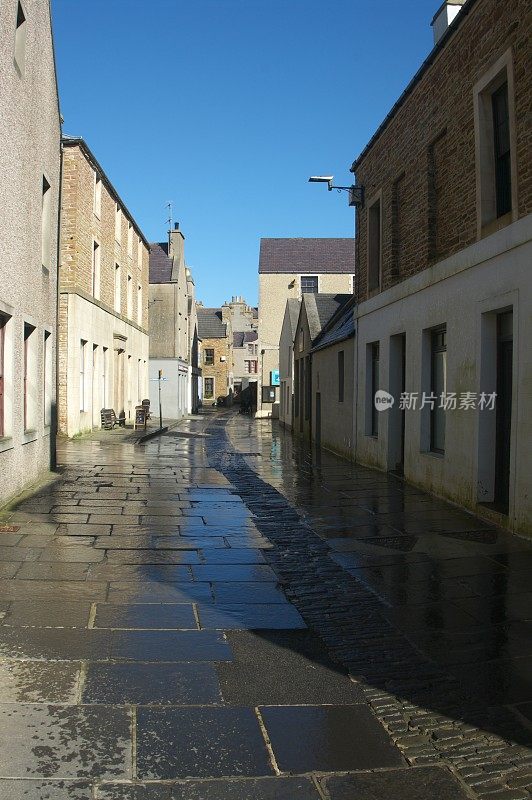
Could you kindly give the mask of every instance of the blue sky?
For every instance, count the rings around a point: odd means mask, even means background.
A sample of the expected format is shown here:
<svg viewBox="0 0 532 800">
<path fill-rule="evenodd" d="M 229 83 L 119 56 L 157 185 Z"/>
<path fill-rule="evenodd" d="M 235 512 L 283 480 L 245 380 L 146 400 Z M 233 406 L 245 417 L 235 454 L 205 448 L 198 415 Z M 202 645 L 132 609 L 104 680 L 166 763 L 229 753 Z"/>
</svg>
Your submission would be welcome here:
<svg viewBox="0 0 532 800">
<path fill-rule="evenodd" d="M 310 174 L 334 174 L 338 184 L 350 183 L 349 167 L 433 46 L 430 22 L 440 0 L 97 0 L 52 0 L 57 67 L 65 134 L 84 137 L 150 241 L 164 241 L 168 233 L 166 202 L 173 201 L 173 214 L 186 237 L 186 260 L 193 270 L 198 296 L 208 305 L 219 305 L 237 293 L 256 304 L 259 241 L 261 237 L 352 236 L 353 216 L 344 194 L 328 193 L 324 187 L 306 183 Z"/>
</svg>

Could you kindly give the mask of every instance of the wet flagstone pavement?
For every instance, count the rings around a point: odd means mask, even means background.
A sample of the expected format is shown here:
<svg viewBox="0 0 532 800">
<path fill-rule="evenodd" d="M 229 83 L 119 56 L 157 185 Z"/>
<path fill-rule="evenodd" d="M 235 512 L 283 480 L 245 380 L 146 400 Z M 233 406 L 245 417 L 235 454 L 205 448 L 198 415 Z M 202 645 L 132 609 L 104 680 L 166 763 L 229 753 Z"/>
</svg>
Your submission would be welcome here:
<svg viewBox="0 0 532 800">
<path fill-rule="evenodd" d="M 31 497 L 2 519 L 15 530 L 0 532 L 0 800 L 407 800 L 478 798 L 485 800 L 523 800 L 532 796 L 532 610 L 530 580 L 532 544 L 506 533 L 386 475 L 354 466 L 329 454 L 314 455 L 292 443 L 289 435 L 271 424 L 220 411 L 188 422 L 143 446 L 100 437 L 61 445 L 62 480 Z"/>
</svg>

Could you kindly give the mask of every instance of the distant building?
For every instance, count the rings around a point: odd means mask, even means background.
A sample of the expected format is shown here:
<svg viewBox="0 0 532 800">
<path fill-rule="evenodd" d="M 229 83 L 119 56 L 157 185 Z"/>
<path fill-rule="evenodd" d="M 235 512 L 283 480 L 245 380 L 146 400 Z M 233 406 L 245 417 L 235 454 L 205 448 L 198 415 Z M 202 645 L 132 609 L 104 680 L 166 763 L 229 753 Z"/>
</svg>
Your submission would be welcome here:
<svg viewBox="0 0 532 800">
<path fill-rule="evenodd" d="M 49 4 L 46 0 L 37 0 L 23 5 L 15 0 L 6 0 L 0 4 L 0 26 L 2 41 L 0 56 L 1 91 L 0 96 L 0 469 L 1 476 L 0 506 L 54 465 L 55 452 L 56 406 L 57 262 L 61 132 Z"/>
<path fill-rule="evenodd" d="M 293 432 L 309 441 L 313 439 L 313 403 L 316 399 L 313 395 L 313 377 L 312 350 L 317 338 L 327 323 L 343 304 L 352 299 L 352 295 L 315 294 L 309 293 L 303 295 L 294 340 L 294 395 Z M 330 392 L 334 391 L 333 385 L 326 383 L 323 387 L 324 392 Z M 314 390 L 319 393 L 322 389 L 317 382 Z"/>
<path fill-rule="evenodd" d="M 203 405 L 208 406 L 220 401 L 231 405 L 233 401 L 234 387 L 233 364 L 233 338 L 230 315 L 225 307 L 219 308 L 208 308 L 198 305 L 197 309 L 198 323 L 198 334 L 201 341 L 202 395 Z"/>
<path fill-rule="evenodd" d="M 279 416 L 280 389 L 278 380 L 279 360 L 279 343 L 286 303 L 289 298 L 300 299 L 306 293 L 352 293 L 355 268 L 355 239 L 286 238 L 261 238 L 259 264 L 259 336 L 261 355 L 259 379 L 260 385 L 266 387 L 275 384 L 275 400 L 271 403 L 261 402 L 262 393 L 259 386 L 259 399 L 258 416 Z"/>
<path fill-rule="evenodd" d="M 197 410 L 199 399 L 199 350 L 194 283 L 190 269 L 186 265 L 184 251 L 185 238 L 176 223 L 174 229 L 169 232 L 169 241 L 165 243 L 154 243 L 150 245 L 150 271 L 149 304 L 151 328 L 150 345 L 150 397 L 153 410 L 158 407 L 158 373 L 162 370 L 164 380 L 161 384 L 161 403 L 164 416 L 171 419 L 178 419 Z"/>
<path fill-rule="evenodd" d="M 354 311 L 355 299 L 352 295 L 347 301 L 341 304 L 314 340 L 311 351 L 312 399 L 311 417 L 312 421 L 312 439 L 317 447 L 324 447 L 348 458 L 354 458 L 355 376 L 355 322 Z"/>
<path fill-rule="evenodd" d="M 279 417 L 281 424 L 289 428 L 293 426 L 294 356 L 294 343 L 301 304 L 300 300 L 293 298 L 286 301 L 285 313 L 281 330 L 279 349 L 280 379 L 280 402 Z"/>
<path fill-rule="evenodd" d="M 357 183 L 366 189 L 365 205 L 358 211 L 357 318 L 357 461 L 404 474 L 408 480 L 515 531 L 532 532 L 532 496 L 530 492 L 532 423 L 530 343 L 532 339 L 532 201 L 530 115 L 530 44 L 532 17 L 526 0 L 468 0 L 462 4 L 445 2 L 434 19 L 435 47 L 353 166 Z M 377 390 L 387 391 L 395 400 L 393 407 L 379 413 L 374 400 Z"/>
<path fill-rule="evenodd" d="M 260 348 L 257 330 L 258 326 L 257 309 L 249 306 L 241 296 L 232 297 L 231 303 L 225 303 L 223 307 L 225 315 L 229 314 L 233 333 L 233 363 L 234 397 L 235 401 L 239 402 L 241 391 L 256 407 L 258 372 L 258 367 L 260 355 Z"/>
<path fill-rule="evenodd" d="M 137 224 L 84 140 L 77 138 L 63 138 L 60 271 L 59 276 L 59 431 L 69 436 L 100 426 L 101 408 L 112 408 L 127 421 L 133 421 L 135 406 L 148 396 L 148 289 L 149 245 Z"/>
</svg>

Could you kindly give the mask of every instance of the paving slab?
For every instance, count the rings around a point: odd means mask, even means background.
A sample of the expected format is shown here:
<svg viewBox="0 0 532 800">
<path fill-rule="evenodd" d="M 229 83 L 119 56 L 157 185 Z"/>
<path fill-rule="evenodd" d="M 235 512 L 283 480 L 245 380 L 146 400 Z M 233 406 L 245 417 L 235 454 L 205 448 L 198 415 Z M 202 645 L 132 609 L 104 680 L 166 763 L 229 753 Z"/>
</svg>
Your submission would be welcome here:
<svg viewBox="0 0 532 800">
<path fill-rule="evenodd" d="M 273 778 L 254 778 L 211 780 L 191 780 L 161 784 L 154 783 L 131 786 L 103 784 L 96 791 L 96 800 L 320 800 L 320 796 L 312 780 L 306 777 L 277 777 Z"/>
<path fill-rule="evenodd" d="M 87 627 L 90 613 L 91 606 L 89 602 L 81 602 L 50 600 L 43 605 L 42 601 L 30 599 L 16 599 L 11 602 L 7 613 L 4 619 L 4 624 L 12 626 L 47 627 Z"/>
<path fill-rule="evenodd" d="M 7 661 L 14 660 L 73 661 L 81 660 L 107 660 L 110 656 L 112 632 L 102 630 L 90 630 L 78 628 L 62 628 L 14 627 L 1 626 L 0 631 L 0 658 Z"/>
<path fill-rule="evenodd" d="M 193 604 L 97 604 L 93 628 L 149 629 L 198 629 L 198 625 Z"/>
<path fill-rule="evenodd" d="M 85 778 L 131 778 L 131 721 L 129 710 L 113 707 L 84 707 L 7 704 L 0 705 L 0 777 L 17 777 L 26 778 L 30 772 L 33 777 L 70 779 Z"/>
<path fill-rule="evenodd" d="M 269 566 L 261 565 L 231 565 L 206 564 L 191 567 L 194 578 L 199 581 L 226 582 L 258 582 L 262 581 L 269 582 L 274 582 L 278 579 L 275 574 Z"/>
<path fill-rule="evenodd" d="M 198 605 L 198 611 L 201 628 L 208 629 L 230 630 L 263 629 L 278 629 L 282 630 L 297 629 L 303 629 L 307 627 L 298 611 L 287 601 L 283 604 L 242 604 L 238 605 L 220 604 L 211 607 L 204 605 Z"/>
<path fill-rule="evenodd" d="M 85 781 L 45 780 L 17 780 L 0 778 L 0 797 L 10 800 L 93 800 L 92 782 Z"/>
<path fill-rule="evenodd" d="M 172 582 L 162 583 L 155 580 L 151 582 L 143 581 L 134 582 L 120 581 L 110 583 L 108 597 L 109 601 L 115 604 L 122 603 L 185 603 L 205 601 L 210 602 L 213 596 L 209 583 L 194 582 L 177 584 Z"/>
<path fill-rule="evenodd" d="M 216 603 L 236 605 L 250 603 L 253 604 L 267 603 L 270 604 L 279 603 L 283 604 L 286 603 L 286 597 L 276 582 L 269 583 L 267 582 L 213 582 L 212 587 Z"/>
<path fill-rule="evenodd" d="M 79 700 L 79 685 L 81 670 L 80 663 L 64 664 L 41 662 L 25 661 L 21 662 L 0 662 L 0 703 L 35 703 L 58 704 L 76 704 Z"/>
<path fill-rule="evenodd" d="M 350 680 L 345 670 L 332 662 L 322 642 L 308 631 L 268 631 L 255 632 L 234 631 L 226 634 L 234 656 L 233 662 L 216 665 L 224 701 L 232 705 L 244 704 L 249 706 L 303 704 L 315 705 L 320 703 L 335 704 L 359 703 L 363 701 L 363 696 L 358 686 Z"/>
<path fill-rule="evenodd" d="M 248 708 L 163 708 L 159 709 L 139 707 L 137 714 L 137 772 L 139 779 L 168 779 L 184 777 L 258 776 L 274 774 L 255 712 Z"/>
<path fill-rule="evenodd" d="M 89 664 L 87 668 L 81 697 L 83 703 L 133 705 L 197 705 L 221 703 L 221 695 L 215 668 L 209 664 L 193 664 L 116 663 L 112 664 Z"/>
<path fill-rule="evenodd" d="M 165 662 L 227 661 L 232 659 L 231 649 L 222 633 L 207 630 L 177 631 L 132 630 L 128 631 L 112 631 L 112 639 L 111 658 L 119 660 Z M 93 631 L 93 633 L 107 633 L 103 631 Z"/>
<path fill-rule="evenodd" d="M 323 778 L 320 782 L 330 800 L 426 800 L 430 798 L 437 800 L 467 800 L 470 796 L 461 782 L 446 769 L 441 767 L 420 767 L 413 769 L 387 770 L 371 773 L 365 772 L 348 775 Z"/>
<path fill-rule="evenodd" d="M 319 706 L 269 706 L 260 708 L 276 761 L 281 771 L 300 773 L 319 771 L 323 772 L 362 769 L 374 769 L 401 765 L 403 760 L 398 749 L 394 747 L 384 729 L 366 705 L 323 705 Z"/>
</svg>

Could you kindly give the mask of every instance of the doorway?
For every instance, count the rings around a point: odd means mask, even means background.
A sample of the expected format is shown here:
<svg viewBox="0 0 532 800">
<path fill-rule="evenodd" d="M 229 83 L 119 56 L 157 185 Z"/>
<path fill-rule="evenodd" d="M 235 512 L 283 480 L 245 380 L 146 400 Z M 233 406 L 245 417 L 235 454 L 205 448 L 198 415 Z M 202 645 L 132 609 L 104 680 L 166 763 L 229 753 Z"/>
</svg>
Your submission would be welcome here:
<svg viewBox="0 0 532 800">
<path fill-rule="evenodd" d="M 317 448 L 321 448 L 321 392 L 317 392 L 315 398 L 315 417 L 316 415 L 315 424 L 315 444 Z"/>
<path fill-rule="evenodd" d="M 495 471 L 494 494 L 494 508 L 504 514 L 508 514 L 509 506 L 511 439 L 513 363 L 513 311 L 497 314 L 497 372 L 496 389 L 497 393 L 496 412 Z"/>
<path fill-rule="evenodd" d="M 405 410 L 400 408 L 400 399 L 406 388 L 406 334 L 402 333 L 390 337 L 389 378 L 389 390 L 394 399 L 394 403 L 389 412 L 388 431 L 388 467 L 389 471 L 399 475 L 404 475 L 405 447 Z"/>
</svg>

